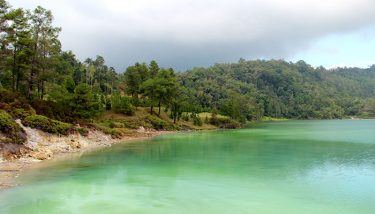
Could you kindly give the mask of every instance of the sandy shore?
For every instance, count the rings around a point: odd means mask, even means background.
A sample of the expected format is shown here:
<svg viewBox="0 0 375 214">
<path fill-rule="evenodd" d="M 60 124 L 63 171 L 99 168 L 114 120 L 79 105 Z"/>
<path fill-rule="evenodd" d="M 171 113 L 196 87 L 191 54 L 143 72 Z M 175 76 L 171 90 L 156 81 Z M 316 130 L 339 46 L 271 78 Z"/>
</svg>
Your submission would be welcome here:
<svg viewBox="0 0 375 214">
<path fill-rule="evenodd" d="M 130 134 L 119 139 L 114 139 L 110 136 L 98 131 L 91 131 L 85 138 L 77 134 L 66 136 L 59 136 L 46 133 L 26 127 L 23 128 L 27 131 L 28 139 L 25 145 L 30 150 L 26 152 L 19 158 L 8 160 L 4 160 L 4 157 L 0 155 L 0 191 L 13 187 L 18 185 L 16 179 L 24 170 L 40 166 L 45 162 L 52 159 L 55 160 L 61 158 L 72 158 L 73 155 L 81 155 L 87 152 L 111 146 L 120 143 L 125 143 L 137 140 L 148 139 L 156 136 L 174 132 L 164 131 L 146 130 L 142 128 Z"/>
</svg>

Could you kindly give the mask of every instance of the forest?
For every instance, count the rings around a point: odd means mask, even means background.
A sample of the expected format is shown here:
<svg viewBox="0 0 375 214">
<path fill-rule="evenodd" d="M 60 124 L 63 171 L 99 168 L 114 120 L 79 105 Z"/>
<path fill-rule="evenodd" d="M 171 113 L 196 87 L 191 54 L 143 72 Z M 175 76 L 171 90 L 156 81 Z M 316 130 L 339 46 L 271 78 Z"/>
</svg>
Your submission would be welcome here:
<svg viewBox="0 0 375 214">
<path fill-rule="evenodd" d="M 72 51 L 62 50 L 59 35 L 63 28 L 55 26 L 52 12 L 40 6 L 32 10 L 13 8 L 4 0 L 0 0 L 0 110 L 0 129 L 18 131 L 9 124 L 10 117 L 21 119 L 24 124 L 58 133 L 63 133 L 70 129 L 73 124 L 94 124 L 98 117 L 109 111 L 126 116 L 134 116 L 141 108 L 150 114 L 141 119 L 150 121 L 152 127 L 178 129 L 181 121 L 192 121 L 196 127 L 205 123 L 223 128 L 234 128 L 251 121 L 258 121 L 265 117 L 301 119 L 332 119 L 354 117 L 370 118 L 375 116 L 375 65 L 365 69 L 357 68 L 345 68 L 327 69 L 323 67 L 315 68 L 301 60 L 295 63 L 282 60 L 262 60 L 248 61 L 241 58 L 237 63 L 217 64 L 207 68 L 198 68 L 178 72 L 171 68 L 160 67 L 156 61 L 146 62 L 138 62 L 120 72 L 105 64 L 105 59 L 101 56 L 80 61 Z M 96 126 L 116 135 L 113 129 L 121 125 L 101 121 Z M 127 124 L 124 128 L 137 128 L 137 124 Z M 165 122 L 163 115 L 168 115 L 170 121 Z"/>
</svg>

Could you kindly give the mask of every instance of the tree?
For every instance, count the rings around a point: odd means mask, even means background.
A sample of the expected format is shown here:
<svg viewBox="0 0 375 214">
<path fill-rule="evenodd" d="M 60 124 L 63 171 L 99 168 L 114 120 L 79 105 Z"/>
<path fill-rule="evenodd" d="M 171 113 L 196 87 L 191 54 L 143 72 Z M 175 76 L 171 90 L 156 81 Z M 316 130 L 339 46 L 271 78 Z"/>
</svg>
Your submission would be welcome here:
<svg viewBox="0 0 375 214">
<path fill-rule="evenodd" d="M 88 118 L 92 117 L 98 113 L 101 109 L 98 101 L 92 93 L 91 88 L 88 84 L 84 83 L 80 83 L 82 84 L 77 85 L 75 89 L 75 90 L 71 104 L 71 106 L 75 116 L 79 118 Z"/>
<path fill-rule="evenodd" d="M 20 82 L 26 72 L 29 68 L 31 59 L 30 55 L 31 53 L 31 46 L 32 42 L 29 28 L 28 19 L 23 9 L 16 9 L 8 13 L 8 18 L 12 23 L 9 29 L 7 38 L 10 49 L 12 53 L 11 59 L 12 81 L 12 91 L 18 91 Z"/>
<path fill-rule="evenodd" d="M 8 16 L 10 7 L 8 3 L 4 0 L 0 0 L 0 87 L 4 87 L 4 84 L 7 79 L 7 71 L 8 67 L 7 58 L 10 54 L 9 47 L 9 40 L 8 42 L 9 30 L 12 28 L 9 28 L 9 20 Z"/>
<path fill-rule="evenodd" d="M 144 82 L 143 83 L 141 86 L 141 91 L 143 91 L 144 95 L 148 97 L 150 101 L 150 113 L 152 116 L 153 112 L 153 108 L 154 106 L 156 89 L 157 89 L 159 82 L 158 84 L 157 78 L 156 78 L 158 74 L 160 69 L 156 61 L 152 60 L 149 66 L 150 76 L 150 78 Z"/>
<path fill-rule="evenodd" d="M 10 8 L 9 4 L 4 0 L 0 0 L 0 42 L 1 48 L 0 46 L 1 56 L 0 60 L 1 59 L 5 59 L 7 46 L 7 41 L 6 36 L 7 38 L 7 32 L 9 28 L 8 19 L 8 17 L 7 16 Z M 4 67 L 3 66 L 4 61 L 2 60 L 0 66 Z"/>
<path fill-rule="evenodd" d="M 161 69 L 159 73 L 157 75 L 155 79 L 155 97 L 158 101 L 158 114 L 160 117 L 161 105 L 163 102 L 167 104 L 169 99 L 172 97 L 174 91 L 176 91 L 177 85 L 177 81 L 173 69 Z"/>
<path fill-rule="evenodd" d="M 144 82 L 141 87 L 144 92 L 144 95 L 148 97 L 150 101 L 150 112 L 151 116 L 153 114 L 153 110 L 155 99 L 155 95 L 158 82 L 157 82 L 155 78 L 153 78 Z"/>
<path fill-rule="evenodd" d="M 44 82 L 47 78 L 46 73 L 49 69 L 52 57 L 54 55 L 60 51 L 60 43 L 58 39 L 58 35 L 62 28 L 52 27 L 53 17 L 51 10 L 47 10 L 40 6 L 35 9 L 29 13 L 29 17 L 31 25 L 32 43 L 32 55 L 31 66 L 28 81 L 28 89 L 27 96 L 31 99 L 35 81 L 37 84 L 38 88 L 38 93 L 41 93 L 41 98 L 44 93 Z"/>
<path fill-rule="evenodd" d="M 156 77 L 156 76 L 158 73 L 160 69 L 156 61 L 154 60 L 153 59 L 150 63 L 149 68 L 150 73 L 150 77 L 152 78 Z"/>
<path fill-rule="evenodd" d="M 135 67 L 137 66 L 132 66 L 128 67 L 124 75 L 125 77 L 126 90 L 128 94 L 130 94 L 133 98 L 138 97 L 138 93 L 140 92 L 141 79 L 142 80 L 137 68 Z"/>
<path fill-rule="evenodd" d="M 174 122 L 175 125 L 176 123 L 176 121 L 179 120 L 183 112 L 185 106 L 186 107 L 188 105 L 187 102 L 187 97 L 183 92 L 180 87 L 176 86 L 174 90 L 172 92 L 171 97 L 169 101 L 169 104 L 171 112 L 171 116 Z M 188 116 L 187 119 L 188 121 Z"/>
<path fill-rule="evenodd" d="M 118 95 L 120 94 L 114 94 L 113 96 L 112 94 L 111 100 L 112 110 L 117 113 L 122 113 L 128 115 L 133 115 L 135 110 L 131 103 L 131 101 L 129 97 Z"/>
</svg>

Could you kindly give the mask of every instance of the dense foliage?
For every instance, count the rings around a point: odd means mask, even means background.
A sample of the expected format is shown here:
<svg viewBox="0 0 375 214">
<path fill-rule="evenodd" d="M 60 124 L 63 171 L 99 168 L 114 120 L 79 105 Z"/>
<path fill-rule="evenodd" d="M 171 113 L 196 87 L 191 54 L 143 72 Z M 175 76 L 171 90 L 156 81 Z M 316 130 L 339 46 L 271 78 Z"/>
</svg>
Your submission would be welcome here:
<svg viewBox="0 0 375 214">
<path fill-rule="evenodd" d="M 295 63 L 290 63 L 280 60 L 262 61 L 264 60 L 250 61 L 241 60 L 237 63 L 229 64 L 217 64 L 209 68 L 198 68 L 179 74 L 179 80 L 184 87 L 191 103 L 198 108 L 198 111 L 210 111 L 216 109 L 223 114 L 240 121 L 259 119 L 263 116 L 307 119 L 312 118 L 329 119 L 347 116 L 374 116 L 375 99 L 375 65 L 367 69 L 351 68 L 343 68 L 328 70 L 322 67 L 314 68 L 302 61 Z"/>
<path fill-rule="evenodd" d="M 28 126 L 32 128 L 36 128 L 49 133 L 66 135 L 70 133 L 74 130 L 73 126 L 71 124 L 65 123 L 55 120 L 49 118 L 41 115 L 32 115 L 27 117 L 22 120 L 23 125 Z"/>
</svg>

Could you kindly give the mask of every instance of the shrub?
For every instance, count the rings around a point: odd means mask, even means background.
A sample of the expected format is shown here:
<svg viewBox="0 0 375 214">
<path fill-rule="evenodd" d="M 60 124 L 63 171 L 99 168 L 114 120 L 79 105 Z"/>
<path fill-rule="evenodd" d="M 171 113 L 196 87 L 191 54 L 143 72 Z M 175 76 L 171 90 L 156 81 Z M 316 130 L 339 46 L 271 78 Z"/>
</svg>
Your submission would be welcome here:
<svg viewBox="0 0 375 214">
<path fill-rule="evenodd" d="M 9 111 L 9 109 L 11 109 L 10 105 L 6 103 L 0 102 L 0 109 L 7 111 Z"/>
<path fill-rule="evenodd" d="M 198 126 L 202 126 L 202 121 L 199 115 L 195 113 L 192 113 L 190 117 L 192 118 L 193 122 L 194 125 Z"/>
<path fill-rule="evenodd" d="M 202 126 L 202 121 L 200 117 L 199 116 L 194 118 L 193 119 L 193 124 L 197 126 Z"/>
<path fill-rule="evenodd" d="M 27 110 L 26 110 L 22 108 L 16 108 L 18 109 L 14 109 L 9 113 L 11 114 L 13 118 L 17 119 L 21 119 L 22 120 L 27 117 L 35 114 L 35 111 Z"/>
<path fill-rule="evenodd" d="M 72 114 L 71 110 L 69 106 L 65 104 L 59 103 L 53 101 L 49 101 L 37 99 L 33 101 L 32 105 L 34 108 L 36 112 L 36 114 L 43 115 L 49 118 L 66 122 L 71 122 L 73 121 Z"/>
<path fill-rule="evenodd" d="M 0 89 L 0 102 L 6 103 L 10 103 L 13 102 L 16 98 L 20 96 L 20 95 L 11 91 L 3 89 Z"/>
<path fill-rule="evenodd" d="M 27 117 L 21 122 L 26 126 L 30 126 L 28 127 L 39 129 L 46 132 L 56 134 L 61 134 L 66 135 L 70 133 L 74 130 L 73 125 L 55 120 L 49 118 L 41 115 L 32 115 Z"/>
<path fill-rule="evenodd" d="M 95 129 L 96 127 L 96 129 L 101 131 L 105 134 L 111 135 L 113 139 L 114 138 L 120 138 L 122 135 L 122 133 L 118 130 L 114 128 L 110 128 L 102 124 L 99 124 L 96 123 L 92 124 Z"/>
<path fill-rule="evenodd" d="M 155 116 L 148 115 L 145 119 L 145 120 L 151 124 L 154 129 L 159 130 L 173 130 L 175 129 L 173 125 Z"/>
<path fill-rule="evenodd" d="M 204 124 L 205 122 L 205 124 L 209 124 L 209 120 L 208 116 L 205 116 Z"/>
<path fill-rule="evenodd" d="M 134 115 L 135 109 L 133 105 L 130 103 L 132 102 L 130 97 L 123 97 L 117 94 L 118 95 L 113 95 L 111 100 L 112 110 L 117 113 L 122 113 L 128 115 Z"/>
<path fill-rule="evenodd" d="M 189 115 L 187 113 L 183 113 L 185 114 L 182 114 L 181 118 L 183 119 L 181 120 L 188 121 L 189 121 Z"/>
<path fill-rule="evenodd" d="M 124 127 L 127 128 L 132 129 L 136 129 L 140 127 L 140 126 L 144 126 L 143 121 L 128 121 L 124 120 L 122 121 L 121 121 Z"/>
<path fill-rule="evenodd" d="M 76 127 L 76 131 L 81 135 L 84 136 L 88 136 L 89 132 L 90 131 L 86 128 L 82 127 L 78 127 L 77 129 Z"/>
<path fill-rule="evenodd" d="M 13 108 L 21 108 L 27 111 L 36 111 L 32 108 L 33 107 L 29 105 L 26 100 L 22 99 L 16 99 L 14 102 L 10 103 L 10 107 Z"/>
<path fill-rule="evenodd" d="M 0 110 L 0 132 L 2 132 L 5 136 L 7 138 L 2 141 L 4 143 L 12 143 L 21 144 L 25 142 L 26 140 L 26 135 L 24 131 L 12 118 L 9 114 L 4 111 Z"/>
<path fill-rule="evenodd" d="M 242 125 L 240 123 L 234 120 L 227 118 L 219 118 L 215 116 L 217 115 L 213 115 L 209 120 L 210 124 L 216 126 L 220 128 L 233 129 L 238 128 Z"/>
</svg>

